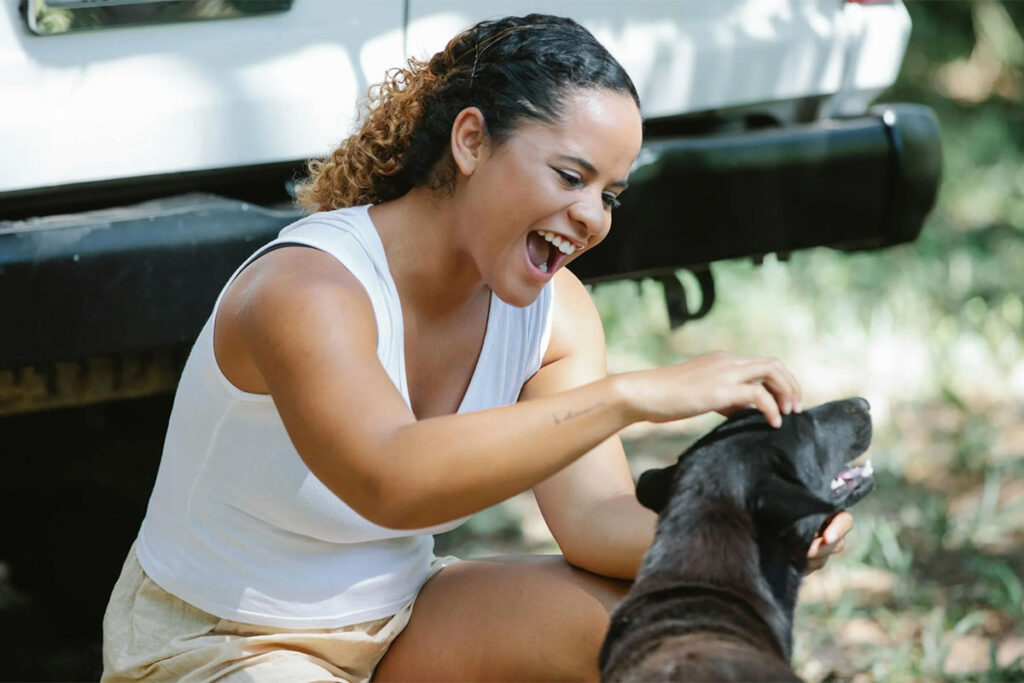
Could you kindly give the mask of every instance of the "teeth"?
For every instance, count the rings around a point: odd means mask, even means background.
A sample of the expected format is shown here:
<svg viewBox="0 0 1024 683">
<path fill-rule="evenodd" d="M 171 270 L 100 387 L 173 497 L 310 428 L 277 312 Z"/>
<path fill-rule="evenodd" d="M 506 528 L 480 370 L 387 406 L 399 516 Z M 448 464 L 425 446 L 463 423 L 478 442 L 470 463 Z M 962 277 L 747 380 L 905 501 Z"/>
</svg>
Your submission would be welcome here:
<svg viewBox="0 0 1024 683">
<path fill-rule="evenodd" d="M 539 265 L 538 267 L 542 272 L 548 272 L 548 264 L 545 262 Z"/>
<path fill-rule="evenodd" d="M 568 240 L 548 231 L 538 231 L 538 234 L 542 236 L 545 240 L 552 244 L 562 252 L 567 255 L 571 255 L 577 248 Z"/>
<path fill-rule="evenodd" d="M 871 476 L 873 473 L 873 467 L 870 460 L 866 460 L 862 466 L 852 468 L 852 473 L 849 478 L 851 479 L 857 476 L 864 478 Z M 846 483 L 847 479 L 840 474 L 833 479 L 830 484 L 830 489 L 833 491 L 841 487 Z"/>
</svg>

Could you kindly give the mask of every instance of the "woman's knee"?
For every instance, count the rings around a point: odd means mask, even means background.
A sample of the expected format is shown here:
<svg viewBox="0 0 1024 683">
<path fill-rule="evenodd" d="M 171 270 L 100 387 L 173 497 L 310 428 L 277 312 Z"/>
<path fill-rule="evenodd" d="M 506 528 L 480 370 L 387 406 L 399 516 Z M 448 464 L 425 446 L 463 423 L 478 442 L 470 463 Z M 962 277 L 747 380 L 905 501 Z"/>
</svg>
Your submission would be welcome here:
<svg viewBox="0 0 1024 683">
<path fill-rule="evenodd" d="M 524 561 L 533 566 L 541 568 L 559 578 L 577 586 L 589 594 L 605 608 L 606 612 L 610 613 L 627 594 L 632 585 L 631 581 L 609 578 L 576 567 L 567 562 L 561 555 L 544 555 L 542 556 L 530 556 Z M 517 561 L 514 557 L 510 561 Z"/>
<path fill-rule="evenodd" d="M 557 672 L 554 678 L 561 680 L 597 680 L 599 672 L 597 663 L 599 651 L 609 625 L 609 614 L 605 607 L 590 594 L 586 599 L 574 600 L 563 603 L 564 610 L 553 627 L 540 630 L 538 634 L 538 648 L 543 655 L 541 671 Z"/>
<path fill-rule="evenodd" d="M 464 562 L 447 568 L 426 584 L 415 606 L 410 624 L 386 655 L 379 671 L 381 678 L 423 677 L 437 679 L 463 678 L 468 679 L 594 680 L 597 676 L 597 656 L 609 622 L 607 601 L 616 593 L 617 584 L 604 585 L 598 578 L 570 568 L 566 563 L 532 560 L 517 562 L 513 560 Z"/>
</svg>

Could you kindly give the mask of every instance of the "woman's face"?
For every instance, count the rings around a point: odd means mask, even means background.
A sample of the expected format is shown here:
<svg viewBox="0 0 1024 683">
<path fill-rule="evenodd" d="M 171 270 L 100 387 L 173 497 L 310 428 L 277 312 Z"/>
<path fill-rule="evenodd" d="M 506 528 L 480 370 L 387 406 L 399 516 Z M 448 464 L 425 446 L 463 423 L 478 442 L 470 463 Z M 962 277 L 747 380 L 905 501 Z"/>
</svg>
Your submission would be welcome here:
<svg viewBox="0 0 1024 683">
<path fill-rule="evenodd" d="M 498 145 L 484 145 L 474 170 L 465 180 L 463 196 L 466 221 L 460 221 L 460 238 L 486 284 L 505 302 L 519 306 L 528 306 L 557 271 L 603 240 L 609 230 L 617 196 L 625 189 L 628 172 L 640 149 L 642 134 L 641 117 L 635 103 L 630 96 L 609 90 L 574 90 L 566 99 L 561 120 L 553 124 L 533 121 L 523 122 L 509 139 Z"/>
</svg>

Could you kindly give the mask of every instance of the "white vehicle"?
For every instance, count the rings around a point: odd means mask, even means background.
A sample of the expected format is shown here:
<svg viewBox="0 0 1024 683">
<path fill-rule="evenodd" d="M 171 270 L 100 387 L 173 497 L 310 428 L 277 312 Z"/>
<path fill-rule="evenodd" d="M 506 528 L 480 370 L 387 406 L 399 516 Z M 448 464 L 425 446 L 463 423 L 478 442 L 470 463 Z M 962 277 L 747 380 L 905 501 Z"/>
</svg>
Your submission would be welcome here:
<svg viewBox="0 0 1024 683">
<path fill-rule="evenodd" d="M 287 191 L 305 159 L 326 154 L 353 127 L 359 99 L 389 68 L 434 52 L 459 30 L 485 17 L 535 11 L 571 15 L 591 30 L 627 68 L 641 95 L 647 139 L 608 243 L 573 266 L 583 279 L 659 276 L 669 283 L 675 321 L 707 312 L 714 295 L 706 264 L 719 259 L 828 245 L 846 248 L 876 247 L 914 239 L 935 196 L 940 148 L 934 118 L 923 107 L 868 107 L 897 76 L 910 31 L 909 16 L 900 1 L 781 0 L 376 0 L 0 0 L 0 90 L 6 105 L 0 111 L 0 304 L 17 332 L 0 336 L 0 368 L 42 367 L 53 376 L 64 362 L 170 349 L 191 343 L 223 279 L 254 247 L 296 216 Z M 0 385 L 0 413 L 108 398 L 118 393 L 71 388 L 51 377 L 28 386 Z M 705 295 L 700 312 L 681 309 L 676 268 L 697 268 Z M 146 391 L 126 381 L 118 385 L 127 393 Z"/>
<path fill-rule="evenodd" d="M 0 514 L 11 521 L 39 508 L 36 492 L 20 483 L 47 474 L 47 514 L 8 528 L 0 558 L 0 615 L 4 607 L 5 565 L 40 585 L 60 613 L 97 625 L 116 567 L 137 527 L 158 457 L 165 417 L 153 420 L 151 444 L 118 463 L 117 476 L 94 475 L 84 487 L 75 471 L 102 472 L 113 448 L 86 428 L 97 422 L 125 406 L 111 399 L 147 396 L 164 401 L 221 285 L 251 251 L 297 217 L 289 192 L 306 159 L 326 154 L 350 131 L 366 88 L 410 56 L 427 57 L 460 30 L 483 18 L 536 11 L 571 16 L 590 29 L 622 63 L 638 87 L 645 121 L 645 143 L 607 242 L 572 265 L 584 280 L 655 277 L 664 281 L 674 322 L 705 314 L 713 302 L 712 261 L 815 247 L 876 248 L 915 239 L 935 198 L 941 165 L 938 129 L 931 111 L 915 105 L 871 105 L 897 77 L 911 26 L 900 0 L 324 0 L 0 0 L 0 389 L 0 415 L 9 452 L 0 493 Z M 704 292 L 699 310 L 687 310 L 676 271 L 693 269 Z M 54 679 L 84 679 L 95 673 L 49 654 Z M 75 548 L 96 558 L 65 573 L 64 554 Z M 99 528 L 115 550 L 91 553 Z M 33 677 L 12 664 L 5 661 L 8 678 Z"/>
<path fill-rule="evenodd" d="M 0 121 L 0 139 L 6 162 L 0 169 L 0 196 L 76 184 L 300 160 L 324 153 L 351 126 L 358 97 L 389 68 L 403 63 L 407 56 L 430 56 L 460 29 L 489 16 L 541 11 L 572 16 L 588 27 L 627 69 L 639 89 L 646 117 L 654 119 L 743 107 L 786 123 L 864 114 L 871 99 L 895 80 L 910 30 L 908 14 L 900 3 L 844 4 L 836 0 L 776 0 L 528 1 L 375 0 L 371 3 L 336 0 L 275 0 L 259 2 L 142 2 L 138 0 L 34 0 L 23 6 L 24 18 L 16 16 L 17 3 L 5 2 L 8 20 L 0 24 L 0 91 L 8 104 Z M 163 22 L 203 15 L 203 5 L 219 8 L 230 20 Z M 260 13 L 245 17 L 247 6 Z"/>
</svg>

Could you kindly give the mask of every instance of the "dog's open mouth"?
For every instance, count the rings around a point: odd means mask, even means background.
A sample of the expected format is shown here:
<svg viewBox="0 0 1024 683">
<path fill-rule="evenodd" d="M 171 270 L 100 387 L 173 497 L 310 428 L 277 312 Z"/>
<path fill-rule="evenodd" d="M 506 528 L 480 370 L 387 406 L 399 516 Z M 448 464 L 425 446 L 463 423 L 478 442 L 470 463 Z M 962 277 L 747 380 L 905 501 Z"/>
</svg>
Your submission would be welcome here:
<svg viewBox="0 0 1024 683">
<path fill-rule="evenodd" d="M 861 466 L 848 465 L 844 466 L 831 482 L 830 487 L 833 498 L 840 500 L 847 505 L 851 505 L 870 491 L 874 484 L 873 468 L 870 460 L 868 460 Z"/>
</svg>

